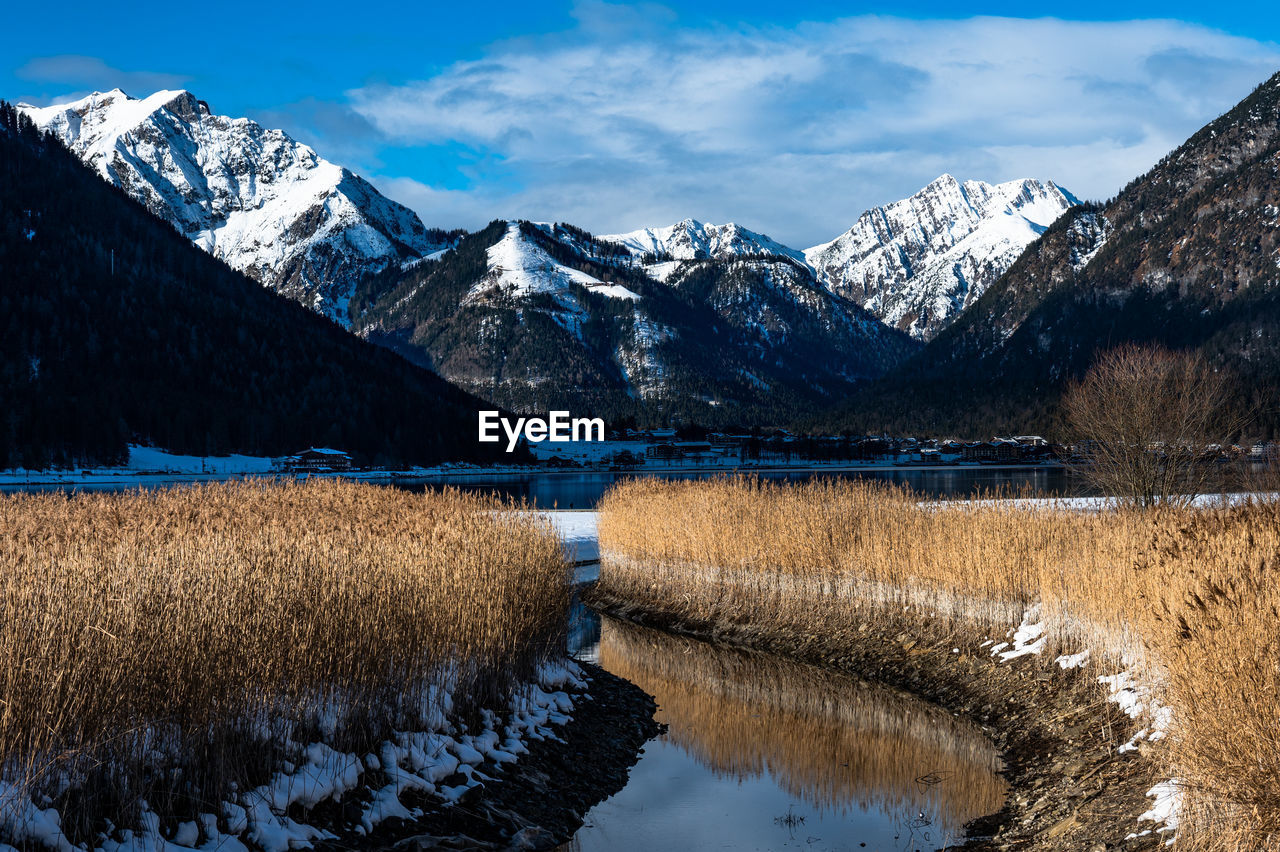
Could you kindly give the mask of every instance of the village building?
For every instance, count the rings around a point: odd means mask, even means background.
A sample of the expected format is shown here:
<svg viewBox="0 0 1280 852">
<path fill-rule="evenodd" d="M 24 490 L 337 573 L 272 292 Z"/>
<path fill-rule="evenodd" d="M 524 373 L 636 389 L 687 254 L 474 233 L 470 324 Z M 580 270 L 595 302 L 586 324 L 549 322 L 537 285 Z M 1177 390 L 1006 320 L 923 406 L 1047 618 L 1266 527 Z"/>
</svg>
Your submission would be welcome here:
<svg viewBox="0 0 1280 852">
<path fill-rule="evenodd" d="M 283 470 L 288 473 L 334 473 L 351 471 L 353 464 L 350 455 L 343 451 L 325 448 L 310 448 L 281 460 Z"/>
</svg>

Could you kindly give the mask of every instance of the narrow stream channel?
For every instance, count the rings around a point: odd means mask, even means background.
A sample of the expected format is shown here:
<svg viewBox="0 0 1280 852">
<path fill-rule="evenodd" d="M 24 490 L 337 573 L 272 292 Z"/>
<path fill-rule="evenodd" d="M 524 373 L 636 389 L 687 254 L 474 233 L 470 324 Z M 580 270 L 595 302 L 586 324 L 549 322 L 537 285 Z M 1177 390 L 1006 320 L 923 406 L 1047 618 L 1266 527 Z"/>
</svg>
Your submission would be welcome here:
<svg viewBox="0 0 1280 852">
<path fill-rule="evenodd" d="M 997 752 L 975 726 L 923 701 L 831 671 L 768 655 L 721 647 L 612 619 L 579 606 L 572 636 L 574 654 L 636 684 L 654 696 L 668 732 L 647 744 L 624 789 L 593 808 L 566 850 L 734 849 L 739 850 L 934 850 L 960 837 L 966 821 L 999 809 L 1006 793 Z"/>
</svg>

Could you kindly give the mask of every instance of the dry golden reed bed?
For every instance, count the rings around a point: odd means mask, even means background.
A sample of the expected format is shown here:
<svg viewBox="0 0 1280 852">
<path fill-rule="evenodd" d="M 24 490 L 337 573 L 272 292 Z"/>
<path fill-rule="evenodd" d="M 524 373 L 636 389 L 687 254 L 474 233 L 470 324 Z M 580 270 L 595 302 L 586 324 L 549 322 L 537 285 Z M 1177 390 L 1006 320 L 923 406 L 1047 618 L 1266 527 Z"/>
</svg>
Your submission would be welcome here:
<svg viewBox="0 0 1280 852">
<path fill-rule="evenodd" d="M 924 505 L 908 490 L 850 481 L 777 484 L 735 478 L 696 482 L 632 481 L 613 489 L 600 504 L 601 581 L 622 596 L 678 616 L 815 633 L 913 616 L 923 618 L 937 631 L 990 630 L 998 638 L 1037 602 L 1054 648 L 1067 652 L 1089 647 L 1112 670 L 1137 666 L 1175 714 L 1163 758 L 1185 791 L 1179 849 L 1280 849 L 1280 503 L 1264 502 L 1227 508 L 1075 511 L 1009 500 Z"/>
<path fill-rule="evenodd" d="M 459 710 L 502 702 L 511 683 L 524 678 L 562 641 L 569 596 L 568 569 L 554 533 L 512 505 L 456 492 L 418 494 L 345 482 L 273 483 L 263 481 L 111 494 L 15 495 L 0 498 L 0 744 L 5 781 L 57 792 L 68 779 L 87 792 L 63 800 L 64 829 L 72 836 L 91 827 L 67 822 L 130 806 L 143 796 L 158 813 L 203 798 L 214 801 L 233 782 L 244 788 L 261 782 L 280 756 L 279 740 L 290 731 L 303 742 L 317 730 L 351 751 L 370 746 L 391 730 L 415 729 L 443 711 L 441 686 L 450 686 Z"/>
</svg>

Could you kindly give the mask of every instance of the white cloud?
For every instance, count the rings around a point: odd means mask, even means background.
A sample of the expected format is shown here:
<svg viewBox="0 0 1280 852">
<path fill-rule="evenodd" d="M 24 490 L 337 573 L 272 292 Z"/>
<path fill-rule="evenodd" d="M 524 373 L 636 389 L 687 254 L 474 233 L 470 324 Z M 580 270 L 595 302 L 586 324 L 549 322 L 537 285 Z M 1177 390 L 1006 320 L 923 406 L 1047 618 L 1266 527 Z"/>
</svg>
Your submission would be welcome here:
<svg viewBox="0 0 1280 852">
<path fill-rule="evenodd" d="M 373 86 L 348 92 L 352 108 L 396 146 L 460 144 L 485 153 L 492 171 L 469 165 L 471 190 L 438 191 L 416 181 L 409 202 L 432 224 L 475 226 L 500 215 L 572 221 L 599 233 L 665 223 L 688 216 L 714 221 L 733 219 L 796 246 L 826 241 L 847 227 L 864 208 L 907 195 L 944 171 L 992 181 L 1026 177 L 1053 178 L 1082 197 L 1107 197 L 1280 67 L 1280 47 L 1173 21 L 1097 22 L 987 18 L 936 22 L 865 16 L 783 29 L 680 29 L 651 9 L 647 26 L 608 26 L 614 6 L 582 6 L 578 30 L 495 45 L 483 59 L 451 65 L 433 77 L 399 86 Z"/>
<path fill-rule="evenodd" d="M 58 103 L 74 100 L 92 91 L 100 91 L 121 87 L 131 95 L 144 97 L 157 90 L 179 88 L 189 79 L 181 75 L 150 71 L 125 71 L 111 66 L 98 57 L 65 54 L 33 58 L 13 72 L 17 78 L 39 83 L 71 85 L 85 88 L 83 92 L 63 93 L 55 97 L 31 97 L 31 102 Z"/>
</svg>

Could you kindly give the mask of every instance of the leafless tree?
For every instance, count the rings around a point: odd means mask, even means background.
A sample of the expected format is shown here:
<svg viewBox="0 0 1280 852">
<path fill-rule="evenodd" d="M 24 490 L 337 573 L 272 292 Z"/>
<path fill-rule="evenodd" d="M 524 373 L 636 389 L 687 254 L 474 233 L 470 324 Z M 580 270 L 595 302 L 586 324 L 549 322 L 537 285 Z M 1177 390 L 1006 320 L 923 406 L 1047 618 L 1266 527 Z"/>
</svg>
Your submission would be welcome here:
<svg viewBox="0 0 1280 852">
<path fill-rule="evenodd" d="M 1086 461 L 1078 470 L 1104 493 L 1146 507 L 1162 504 L 1186 504 L 1203 491 L 1215 469 L 1214 461 L 1227 440 L 1243 423 L 1233 411 L 1231 380 L 1227 374 L 1213 369 L 1200 354 L 1130 344 L 1102 353 L 1084 378 L 1070 387 L 1063 400 L 1067 420 L 1082 441 Z"/>
</svg>

